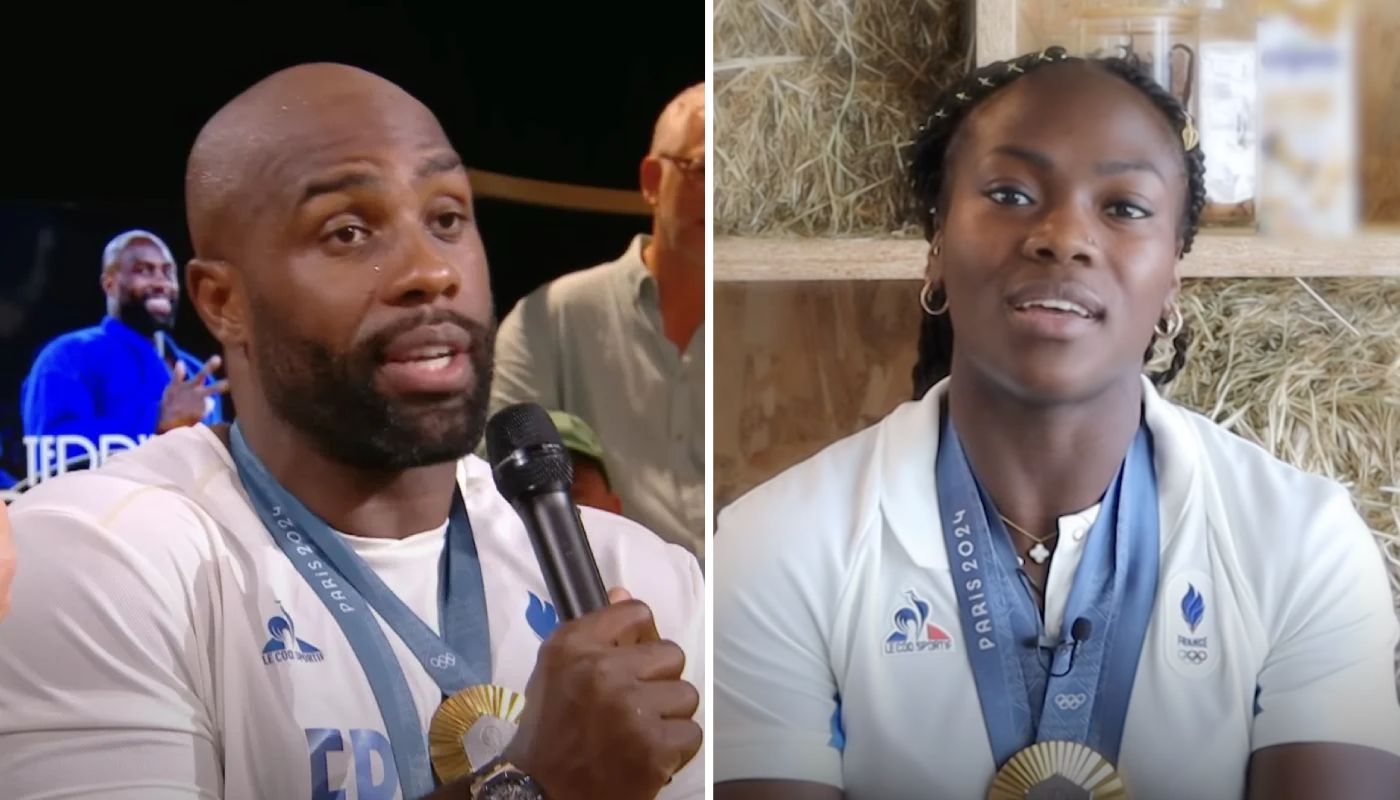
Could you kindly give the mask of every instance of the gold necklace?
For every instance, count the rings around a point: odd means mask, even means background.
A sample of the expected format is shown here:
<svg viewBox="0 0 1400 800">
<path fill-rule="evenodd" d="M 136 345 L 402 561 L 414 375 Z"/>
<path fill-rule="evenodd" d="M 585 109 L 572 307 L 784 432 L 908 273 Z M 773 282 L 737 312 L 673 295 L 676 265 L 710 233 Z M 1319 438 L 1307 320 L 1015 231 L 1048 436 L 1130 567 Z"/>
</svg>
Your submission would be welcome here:
<svg viewBox="0 0 1400 800">
<path fill-rule="evenodd" d="M 1005 524 L 1034 543 L 1033 547 L 1027 553 L 1036 564 L 1043 565 L 1051 554 L 1050 549 L 1046 547 L 1046 543 L 1052 541 L 1057 538 L 1059 534 L 1058 530 L 1044 537 L 1037 537 L 1005 516 L 999 513 L 998 515 Z"/>
</svg>

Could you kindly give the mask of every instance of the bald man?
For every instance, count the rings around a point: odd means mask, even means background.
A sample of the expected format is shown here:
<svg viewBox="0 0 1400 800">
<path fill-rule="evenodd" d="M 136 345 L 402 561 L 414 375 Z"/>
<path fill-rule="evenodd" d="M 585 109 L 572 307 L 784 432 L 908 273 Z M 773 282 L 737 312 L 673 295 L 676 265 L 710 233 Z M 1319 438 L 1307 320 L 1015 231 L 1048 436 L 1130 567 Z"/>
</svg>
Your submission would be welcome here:
<svg viewBox="0 0 1400 800">
<path fill-rule="evenodd" d="M 703 585 L 695 558 L 620 517 L 584 507 L 580 512 L 614 603 L 604 610 L 561 624 L 519 517 L 495 489 L 489 466 L 471 455 L 483 432 L 492 367 L 492 300 L 467 174 L 431 112 L 396 86 L 355 68 L 317 63 L 276 73 L 239 96 L 212 118 L 194 143 L 187 174 L 187 207 L 196 256 L 188 266 L 190 297 L 223 349 L 238 421 L 232 428 L 199 426 L 173 431 L 103 468 L 45 483 L 13 507 L 20 561 L 13 616 L 0 629 L 0 785 L 6 798 L 369 800 L 396 798 L 633 798 L 702 796 L 701 719 Z"/>
<path fill-rule="evenodd" d="M 578 416 L 596 430 L 606 453 L 606 467 L 624 513 L 671 542 L 681 544 L 703 558 L 704 539 L 705 347 L 703 326 L 705 314 L 705 86 L 696 84 L 678 95 L 659 116 L 649 153 L 640 162 L 641 191 L 653 210 L 652 234 L 637 236 L 619 260 L 562 277 L 523 298 L 501 323 L 496 346 L 496 377 L 491 409 L 529 400 Z"/>
</svg>

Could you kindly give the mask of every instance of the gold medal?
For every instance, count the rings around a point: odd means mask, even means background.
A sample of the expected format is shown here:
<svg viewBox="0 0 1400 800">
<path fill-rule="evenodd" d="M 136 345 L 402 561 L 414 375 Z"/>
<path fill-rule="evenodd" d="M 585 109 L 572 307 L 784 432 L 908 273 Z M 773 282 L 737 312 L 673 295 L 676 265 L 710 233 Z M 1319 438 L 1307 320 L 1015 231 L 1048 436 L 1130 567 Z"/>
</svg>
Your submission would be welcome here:
<svg viewBox="0 0 1400 800">
<path fill-rule="evenodd" d="M 476 685 L 463 690 L 444 700 L 432 718 L 428 736 L 430 759 L 439 778 L 444 784 L 470 775 L 501 754 L 512 739 L 524 704 L 524 697 L 509 689 L 492 685 Z"/>
<path fill-rule="evenodd" d="M 1015 754 L 1001 769 L 994 778 L 987 795 L 988 800 L 1127 800 L 1129 796 L 1121 777 L 1112 764 L 1100 754 L 1083 744 L 1067 741 L 1048 741 L 1035 744 Z"/>
</svg>

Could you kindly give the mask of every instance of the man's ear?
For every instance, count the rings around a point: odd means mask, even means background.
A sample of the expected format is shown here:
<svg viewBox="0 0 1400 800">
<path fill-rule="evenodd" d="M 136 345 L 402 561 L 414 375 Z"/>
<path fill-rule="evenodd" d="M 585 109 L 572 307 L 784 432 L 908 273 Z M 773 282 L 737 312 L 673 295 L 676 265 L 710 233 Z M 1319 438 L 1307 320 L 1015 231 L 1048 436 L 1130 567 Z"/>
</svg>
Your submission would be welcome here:
<svg viewBox="0 0 1400 800">
<path fill-rule="evenodd" d="M 116 269 L 112 266 L 108 266 L 103 269 L 99 280 L 99 284 L 104 294 L 109 297 L 113 295 L 116 285 Z"/>
<path fill-rule="evenodd" d="M 185 276 L 188 296 L 206 327 L 226 351 L 247 341 L 247 311 L 246 296 L 240 274 L 228 262 L 195 258 L 188 263 Z"/>
<path fill-rule="evenodd" d="M 661 160 L 653 155 L 647 155 L 640 164 L 640 186 L 642 194 L 649 205 L 655 207 L 658 201 L 663 172 Z"/>
</svg>

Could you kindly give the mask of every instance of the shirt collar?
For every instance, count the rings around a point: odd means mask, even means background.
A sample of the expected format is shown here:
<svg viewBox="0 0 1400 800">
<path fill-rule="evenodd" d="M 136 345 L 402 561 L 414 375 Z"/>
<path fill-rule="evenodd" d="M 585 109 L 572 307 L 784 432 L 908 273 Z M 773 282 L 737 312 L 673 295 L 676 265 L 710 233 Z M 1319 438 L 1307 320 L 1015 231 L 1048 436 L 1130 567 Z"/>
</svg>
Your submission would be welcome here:
<svg viewBox="0 0 1400 800">
<path fill-rule="evenodd" d="M 947 555 L 942 535 L 935 470 L 940 427 L 940 412 L 948 390 L 947 378 L 929 390 L 921 400 L 900 404 L 881 425 L 870 486 L 878 488 L 881 512 L 897 538 L 917 565 L 928 567 L 947 566 Z M 1158 486 L 1161 547 L 1165 547 L 1183 523 L 1197 486 L 1200 446 L 1186 419 L 1173 404 L 1162 398 L 1149 380 L 1143 376 L 1144 418 L 1153 436 L 1154 462 Z"/>
<path fill-rule="evenodd" d="M 100 326 L 105 334 L 124 339 L 130 342 L 140 342 L 149 347 L 154 347 L 152 340 L 138 332 L 116 317 L 108 315 L 104 317 Z"/>
<path fill-rule="evenodd" d="M 1100 502 L 1078 512 L 1059 517 L 1057 521 L 1057 529 L 1062 536 L 1072 536 L 1075 531 L 1087 531 L 1091 529 L 1097 520 L 1102 506 Z"/>
<path fill-rule="evenodd" d="M 132 345 L 141 345 L 155 353 L 159 354 L 156 344 L 152 339 L 138 332 L 117 318 L 109 315 L 104 317 L 100 325 L 104 334 L 126 342 Z M 165 354 L 178 360 L 189 360 L 189 356 L 177 346 L 169 331 L 163 330 L 157 332 L 164 341 Z"/>
<path fill-rule="evenodd" d="M 642 254 L 651 237 L 647 234 L 639 234 L 634 237 L 627 250 L 617 262 L 621 273 L 633 298 L 641 302 L 657 303 L 657 294 L 656 281 L 643 259 Z"/>
</svg>

